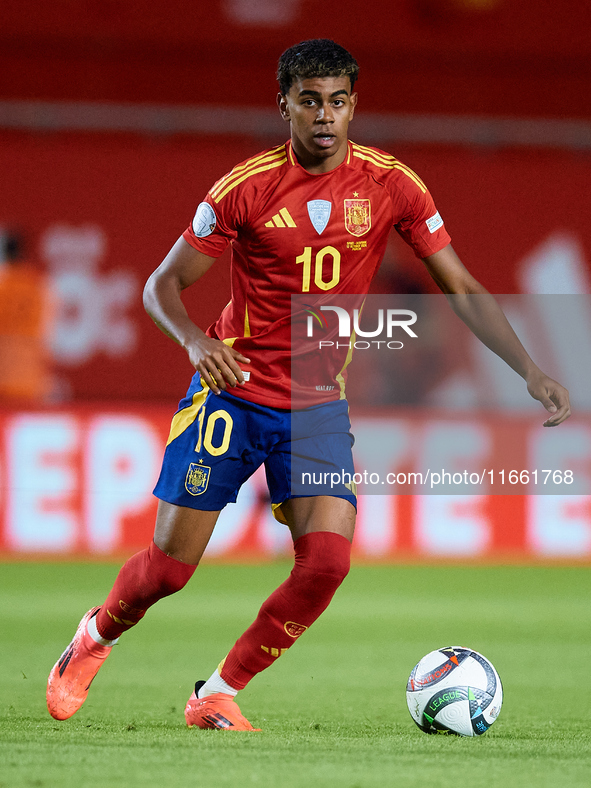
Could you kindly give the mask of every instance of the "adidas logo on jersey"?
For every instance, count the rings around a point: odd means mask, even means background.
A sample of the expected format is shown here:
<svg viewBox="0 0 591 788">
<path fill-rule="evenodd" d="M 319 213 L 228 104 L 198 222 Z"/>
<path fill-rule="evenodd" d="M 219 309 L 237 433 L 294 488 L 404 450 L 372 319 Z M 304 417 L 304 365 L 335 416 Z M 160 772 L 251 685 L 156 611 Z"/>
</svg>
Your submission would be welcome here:
<svg viewBox="0 0 591 788">
<path fill-rule="evenodd" d="M 273 227 L 282 228 L 286 227 L 293 228 L 297 226 L 295 222 L 286 207 L 280 209 L 280 211 L 272 217 L 272 219 L 265 223 L 265 227 Z"/>
</svg>

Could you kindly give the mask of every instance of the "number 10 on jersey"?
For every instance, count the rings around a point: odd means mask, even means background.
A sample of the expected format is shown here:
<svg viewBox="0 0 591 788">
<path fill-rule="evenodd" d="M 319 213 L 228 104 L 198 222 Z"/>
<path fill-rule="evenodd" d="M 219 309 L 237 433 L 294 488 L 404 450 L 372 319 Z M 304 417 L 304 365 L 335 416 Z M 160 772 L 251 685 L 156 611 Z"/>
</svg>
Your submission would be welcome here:
<svg viewBox="0 0 591 788">
<path fill-rule="evenodd" d="M 303 252 L 300 256 L 296 257 L 296 264 L 303 264 L 302 287 L 302 292 L 309 292 L 313 268 L 314 283 L 321 290 L 327 291 L 335 287 L 338 283 L 340 279 L 340 270 L 341 256 L 339 251 L 331 246 L 326 246 L 316 253 L 313 265 L 312 260 L 312 247 L 305 247 Z M 332 276 L 329 281 L 325 281 L 324 276 L 324 268 L 325 258 L 327 258 L 327 274 L 330 273 L 330 259 L 332 259 Z"/>
</svg>

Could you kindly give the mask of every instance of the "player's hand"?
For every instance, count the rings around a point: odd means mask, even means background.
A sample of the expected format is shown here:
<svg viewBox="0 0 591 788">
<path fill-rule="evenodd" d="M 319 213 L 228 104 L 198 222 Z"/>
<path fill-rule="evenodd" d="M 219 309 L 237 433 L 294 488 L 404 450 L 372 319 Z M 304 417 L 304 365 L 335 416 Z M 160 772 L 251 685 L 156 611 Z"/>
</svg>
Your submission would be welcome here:
<svg viewBox="0 0 591 788">
<path fill-rule="evenodd" d="M 237 351 L 217 339 L 205 336 L 195 340 L 186 348 L 191 362 L 206 384 L 215 395 L 219 394 L 221 390 L 226 390 L 228 385 L 233 388 L 246 382 L 238 363 L 250 364 L 250 360 Z"/>
<path fill-rule="evenodd" d="M 571 414 L 569 395 L 569 391 L 556 381 L 550 378 L 539 370 L 526 380 L 528 391 L 531 396 L 542 403 L 548 412 L 552 414 L 543 424 L 544 427 L 554 427 L 566 420 Z"/>
</svg>

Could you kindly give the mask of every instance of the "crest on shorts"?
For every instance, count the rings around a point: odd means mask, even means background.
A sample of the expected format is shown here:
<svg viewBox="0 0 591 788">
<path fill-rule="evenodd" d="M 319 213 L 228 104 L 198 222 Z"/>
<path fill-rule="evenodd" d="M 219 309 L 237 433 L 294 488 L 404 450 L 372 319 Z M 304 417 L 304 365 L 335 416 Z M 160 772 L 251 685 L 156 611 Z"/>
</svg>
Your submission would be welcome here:
<svg viewBox="0 0 591 788">
<path fill-rule="evenodd" d="M 319 199 L 308 201 L 307 204 L 308 213 L 313 226 L 316 231 L 319 235 L 323 232 L 327 225 L 331 214 L 332 205 L 330 201 Z"/>
<path fill-rule="evenodd" d="M 351 234 L 357 237 L 363 235 L 369 231 L 371 227 L 371 205 L 369 199 L 360 199 L 356 198 L 344 200 L 345 224 L 346 230 Z"/>
<path fill-rule="evenodd" d="M 294 639 L 297 638 L 305 632 L 308 627 L 305 626 L 292 621 L 289 621 L 284 624 L 284 629 L 287 634 Z"/>
<path fill-rule="evenodd" d="M 196 496 L 205 492 L 208 486 L 211 471 L 211 467 L 199 464 L 200 463 L 191 463 L 188 469 L 185 482 L 185 488 L 191 495 Z"/>
</svg>

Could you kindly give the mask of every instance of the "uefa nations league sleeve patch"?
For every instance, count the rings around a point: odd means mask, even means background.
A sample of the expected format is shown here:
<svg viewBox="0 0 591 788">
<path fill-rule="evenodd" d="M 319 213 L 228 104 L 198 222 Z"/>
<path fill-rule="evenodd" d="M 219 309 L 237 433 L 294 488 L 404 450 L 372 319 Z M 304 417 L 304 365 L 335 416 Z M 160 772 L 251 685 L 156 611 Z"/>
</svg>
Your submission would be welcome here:
<svg viewBox="0 0 591 788">
<path fill-rule="evenodd" d="M 196 237 L 201 238 L 208 236 L 214 231 L 217 221 L 215 213 L 211 205 L 206 202 L 202 202 L 198 207 L 192 222 L 192 227 Z"/>
</svg>

